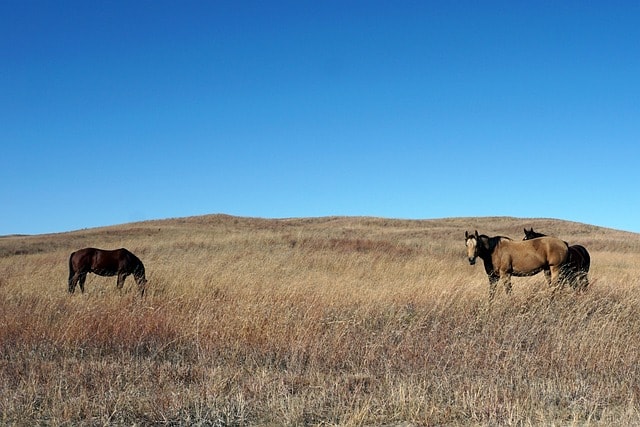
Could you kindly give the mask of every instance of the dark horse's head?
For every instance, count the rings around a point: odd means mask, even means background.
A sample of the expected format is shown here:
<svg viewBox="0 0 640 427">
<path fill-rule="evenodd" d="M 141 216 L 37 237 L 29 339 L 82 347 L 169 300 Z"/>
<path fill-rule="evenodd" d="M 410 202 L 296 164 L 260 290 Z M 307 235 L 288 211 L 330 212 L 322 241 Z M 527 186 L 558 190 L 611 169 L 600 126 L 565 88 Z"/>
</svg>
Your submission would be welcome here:
<svg viewBox="0 0 640 427">
<path fill-rule="evenodd" d="M 523 240 L 528 240 L 541 237 L 545 237 L 546 235 L 534 231 L 532 227 L 529 231 L 525 228 L 524 227 L 525 238 L 524 236 Z"/>
</svg>

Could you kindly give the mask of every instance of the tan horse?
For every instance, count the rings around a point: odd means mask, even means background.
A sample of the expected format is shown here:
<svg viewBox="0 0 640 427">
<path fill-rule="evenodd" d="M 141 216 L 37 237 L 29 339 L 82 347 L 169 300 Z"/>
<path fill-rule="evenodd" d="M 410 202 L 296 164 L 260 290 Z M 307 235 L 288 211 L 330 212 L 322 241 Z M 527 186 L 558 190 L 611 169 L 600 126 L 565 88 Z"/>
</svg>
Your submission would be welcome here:
<svg viewBox="0 0 640 427">
<path fill-rule="evenodd" d="M 465 233 L 465 243 L 470 264 L 474 266 L 477 256 L 483 260 L 486 272 L 489 278 L 489 300 L 493 299 L 498 281 L 502 281 L 507 295 L 511 290 L 511 276 L 521 277 L 533 275 L 544 270 L 550 270 L 550 277 L 546 277 L 552 286 L 556 287 L 560 286 L 560 266 L 567 261 L 568 249 L 567 244 L 561 240 L 553 237 L 542 237 L 524 241 L 514 241 L 508 237 L 479 235 L 476 229 L 475 234 Z"/>
</svg>

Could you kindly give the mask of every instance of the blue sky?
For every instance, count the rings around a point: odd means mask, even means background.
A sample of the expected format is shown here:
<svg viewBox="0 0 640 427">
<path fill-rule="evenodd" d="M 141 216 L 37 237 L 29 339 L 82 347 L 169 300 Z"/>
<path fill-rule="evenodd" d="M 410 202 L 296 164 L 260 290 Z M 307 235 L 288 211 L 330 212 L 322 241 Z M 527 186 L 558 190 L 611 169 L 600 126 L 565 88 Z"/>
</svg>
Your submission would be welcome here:
<svg viewBox="0 0 640 427">
<path fill-rule="evenodd" d="M 503 216 L 556 218 L 640 232 L 640 167 L 640 2 L 392 1 L 69 1 L 3 0 L 0 5 L 0 234 L 57 232 L 137 221 L 217 213 L 264 217 L 359 215 L 404 218 Z"/>
</svg>

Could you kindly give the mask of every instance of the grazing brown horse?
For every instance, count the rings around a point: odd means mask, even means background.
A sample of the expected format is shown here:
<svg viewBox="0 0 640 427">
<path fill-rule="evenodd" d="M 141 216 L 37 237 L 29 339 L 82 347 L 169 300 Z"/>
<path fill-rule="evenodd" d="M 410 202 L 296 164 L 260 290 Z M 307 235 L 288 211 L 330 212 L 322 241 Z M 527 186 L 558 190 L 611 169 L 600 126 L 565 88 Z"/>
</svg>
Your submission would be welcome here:
<svg viewBox="0 0 640 427">
<path fill-rule="evenodd" d="M 91 248 L 84 248 L 72 253 L 69 259 L 69 272 L 68 287 L 69 293 L 73 293 L 77 283 L 83 293 L 87 273 L 93 273 L 102 276 L 112 276 L 117 275 L 117 285 L 118 289 L 122 289 L 127 276 L 133 274 L 141 295 L 144 295 L 145 287 L 147 281 L 145 277 L 145 269 L 143 264 L 138 257 L 126 249 L 106 250 Z"/>
<path fill-rule="evenodd" d="M 493 299 L 498 281 L 502 281 L 507 295 L 511 290 L 511 276 L 521 277 L 533 275 L 546 269 L 550 270 L 549 283 L 555 287 L 559 286 L 560 266 L 566 261 L 568 250 L 566 243 L 559 239 L 552 237 L 546 237 L 525 241 L 514 241 L 507 237 L 499 236 L 491 237 L 484 235 L 479 235 L 476 229 L 475 234 L 465 233 L 465 243 L 470 264 L 474 266 L 477 256 L 483 260 L 486 272 L 489 278 L 489 300 Z"/>
<path fill-rule="evenodd" d="M 566 263 L 563 267 L 563 274 L 574 289 L 582 291 L 586 290 L 589 284 L 588 278 L 588 274 L 590 266 L 590 256 L 586 248 L 580 245 L 570 245 L 568 248 L 568 258 Z M 528 240 L 547 236 L 544 234 L 535 232 L 532 227 L 529 231 L 525 228 L 524 230 L 525 236 L 523 240 Z"/>
</svg>

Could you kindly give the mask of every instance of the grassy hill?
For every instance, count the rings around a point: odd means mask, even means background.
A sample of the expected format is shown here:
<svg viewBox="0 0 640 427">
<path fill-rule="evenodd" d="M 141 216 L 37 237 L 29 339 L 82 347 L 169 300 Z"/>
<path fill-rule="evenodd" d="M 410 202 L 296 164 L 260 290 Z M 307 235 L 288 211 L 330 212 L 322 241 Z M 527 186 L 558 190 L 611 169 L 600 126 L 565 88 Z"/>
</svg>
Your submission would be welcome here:
<svg viewBox="0 0 640 427">
<path fill-rule="evenodd" d="M 455 218 L 424 221 L 341 217 L 270 220 L 214 215 L 137 223 L 60 234 L 0 237 L 0 424 L 25 424 L 317 425 L 568 424 L 612 425 L 640 423 L 640 355 L 635 344 L 640 337 L 640 235 L 552 219 L 484 218 Z M 589 292 L 578 295 L 567 289 L 552 297 L 542 275 L 513 279 L 513 294 L 506 296 L 501 288 L 492 304 L 487 301 L 488 281 L 481 265 L 469 266 L 465 255 L 464 230 L 521 239 L 526 226 L 587 247 L 592 257 Z M 146 297 L 140 298 L 130 276 L 122 293 L 115 288 L 116 279 L 88 275 L 85 294 L 67 294 L 68 256 L 74 250 L 88 246 L 107 248 L 127 247 L 144 261 L 149 281 Z"/>
</svg>

